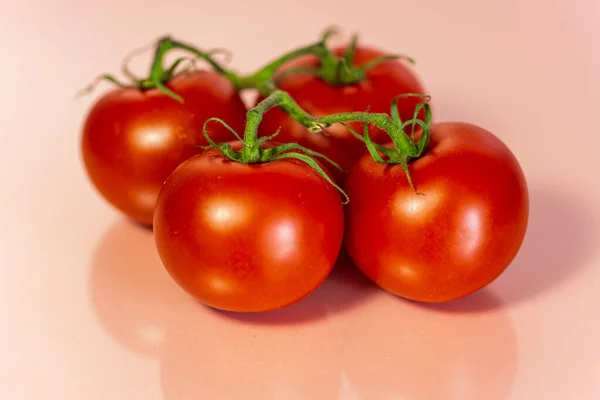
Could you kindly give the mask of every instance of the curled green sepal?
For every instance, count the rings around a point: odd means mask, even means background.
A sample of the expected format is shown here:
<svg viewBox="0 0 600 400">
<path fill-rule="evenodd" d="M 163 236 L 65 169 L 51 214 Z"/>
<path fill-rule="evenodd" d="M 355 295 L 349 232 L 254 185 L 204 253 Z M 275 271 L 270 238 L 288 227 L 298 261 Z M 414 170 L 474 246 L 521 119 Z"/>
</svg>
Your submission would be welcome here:
<svg viewBox="0 0 600 400">
<path fill-rule="evenodd" d="M 422 156 L 425 152 L 430 142 L 430 133 L 432 122 L 432 114 L 429 102 L 431 97 L 427 95 L 410 93 L 397 96 L 391 101 L 390 114 L 362 112 L 353 112 L 334 114 L 316 118 L 307 114 L 290 98 L 285 100 L 280 107 L 296 120 L 305 126 L 313 129 L 326 127 L 339 123 L 346 127 L 357 139 L 363 142 L 372 158 L 379 163 L 401 165 L 405 172 L 410 186 L 416 192 L 409 170 L 408 163 Z M 420 97 L 426 99 L 416 105 L 413 118 L 403 122 L 400 117 L 397 108 L 397 100 L 403 97 Z M 382 146 L 372 141 L 369 135 L 368 124 L 371 124 L 386 132 L 392 143 L 391 147 Z M 347 124 L 349 122 L 363 122 L 363 135 L 359 134 Z M 421 127 L 421 135 L 415 143 L 414 137 L 415 126 Z M 410 127 L 411 131 L 410 135 L 405 131 Z M 423 118 L 418 117 L 423 110 Z M 285 98 L 285 93 L 281 96 Z"/>
<path fill-rule="evenodd" d="M 368 152 L 375 162 L 388 165 L 400 165 L 403 169 L 408 181 L 408 183 L 411 189 L 418 194 L 422 194 L 416 191 L 408 167 L 408 161 L 406 157 L 402 157 L 395 149 L 383 146 L 372 141 L 370 138 L 367 124 L 365 122 L 363 136 L 360 135 L 354 130 L 346 124 L 344 124 L 352 133 L 357 138 L 364 142 Z M 385 155 L 384 159 L 381 154 Z"/>
<path fill-rule="evenodd" d="M 173 46 L 181 50 L 191 53 L 204 60 L 218 73 L 229 81 L 235 86 L 237 90 L 256 89 L 263 95 L 267 96 L 276 89 L 274 77 L 282 65 L 304 55 L 313 54 L 321 54 L 323 51 L 321 41 L 294 49 L 270 62 L 255 72 L 248 75 L 241 75 L 224 67 L 211 56 L 217 52 L 225 52 L 221 49 L 214 50 L 211 52 L 202 52 L 192 45 L 181 41 L 173 41 Z"/>
<path fill-rule="evenodd" d="M 129 81 L 126 83 L 119 80 L 112 75 L 108 74 L 103 74 L 99 76 L 89 85 L 84 89 L 78 93 L 78 95 L 87 94 L 94 90 L 102 81 L 106 81 L 115 85 L 121 88 L 128 88 L 142 90 L 147 90 L 155 88 L 159 90 L 169 97 L 181 103 L 185 102 L 182 98 L 166 86 L 168 82 L 174 75 L 176 69 L 185 59 L 179 59 L 169 68 L 165 70 L 163 66 L 163 61 L 166 53 L 174 48 L 174 41 L 168 36 L 160 39 L 156 44 L 156 48 L 153 60 L 148 77 L 143 79 L 138 78 L 128 69 L 128 63 L 134 54 L 139 53 L 141 49 L 136 50 L 130 54 L 126 56 L 122 66 L 122 72 Z"/>
<path fill-rule="evenodd" d="M 354 60 L 359 38 L 358 34 L 353 35 L 344 53 L 340 56 L 335 55 L 327 46 L 327 43 L 331 37 L 338 33 L 338 30 L 334 28 L 327 28 L 322 35 L 320 42 L 321 46 L 315 49 L 314 53 L 317 57 L 319 62 L 317 67 L 294 67 L 282 73 L 277 77 L 277 81 L 280 81 L 286 77 L 294 74 L 303 73 L 307 73 L 315 76 L 333 86 L 343 86 L 355 84 L 365 80 L 369 71 L 386 62 L 397 59 L 403 59 L 411 64 L 415 63 L 414 59 L 402 54 L 394 54 L 384 55 L 374 59 L 360 66 L 354 66 Z"/>
<path fill-rule="evenodd" d="M 393 156 L 386 152 L 389 160 L 393 160 L 393 163 L 401 165 L 404 171 L 411 189 L 418 194 L 423 194 L 415 189 L 409 169 L 409 161 L 419 157 L 424 153 L 430 142 L 430 133 L 432 121 L 432 113 L 430 104 L 431 96 L 419 94 L 402 94 L 394 98 L 391 105 L 391 114 L 394 121 L 399 128 L 399 131 L 407 135 L 406 128 L 410 126 L 411 130 L 411 137 L 414 143 L 415 126 L 420 126 L 422 130 L 419 140 L 415 143 L 418 157 L 407 157 L 399 151 Z M 425 98 L 425 101 L 420 102 L 416 105 L 412 120 L 402 122 L 397 111 L 397 100 L 403 97 L 420 97 Z M 370 141 L 367 130 L 365 130 L 365 141 Z M 392 142 L 396 145 L 395 135 L 390 135 Z M 423 110 L 424 114 L 423 120 L 419 118 L 419 113 Z M 369 150 L 370 153 L 373 157 L 373 152 Z"/>
<path fill-rule="evenodd" d="M 110 74 L 102 74 L 98 76 L 90 83 L 87 86 L 80 90 L 75 94 L 75 98 L 78 98 L 88 94 L 92 93 L 100 83 L 106 81 L 116 86 L 121 88 L 132 87 L 126 83 L 122 82 L 114 76 Z"/>
<path fill-rule="evenodd" d="M 167 53 L 177 49 L 190 51 L 191 47 L 175 40 L 168 36 L 164 36 L 157 41 L 153 60 L 147 77 L 142 79 L 138 78 L 128 69 L 128 64 L 134 54 L 138 54 L 141 49 L 136 50 L 130 54 L 126 56 L 122 66 L 123 75 L 128 79 L 128 82 L 123 82 L 109 74 L 103 74 L 99 76 L 89 85 L 84 89 L 78 93 L 78 95 L 90 93 L 100 82 L 105 81 L 109 82 L 121 88 L 128 88 L 142 90 L 156 89 L 178 102 L 183 103 L 185 99 L 166 86 L 172 79 L 181 74 L 194 70 L 198 59 L 205 60 L 217 70 L 227 77 L 228 72 L 221 68 L 219 64 L 213 59 L 213 55 L 219 53 L 224 54 L 228 59 L 230 56 L 225 49 L 216 49 L 206 52 L 201 51 L 195 48 L 191 52 L 195 57 L 182 57 L 178 58 L 167 68 L 164 67 L 164 60 Z M 181 66 L 186 61 L 190 63 L 182 70 Z"/>
<path fill-rule="evenodd" d="M 350 199 L 344 190 L 330 178 L 329 174 L 315 161 L 315 158 L 320 158 L 339 170 L 343 170 L 339 165 L 324 155 L 306 148 L 296 143 L 289 143 L 267 148 L 262 148 L 266 142 L 275 138 L 279 133 L 279 128 L 273 135 L 257 138 L 255 127 L 250 118 L 247 124 L 243 140 L 239 134 L 224 121 L 218 118 L 210 118 L 203 124 L 203 134 L 210 146 L 204 146 L 203 149 L 212 148 L 217 149 L 223 156 L 232 161 L 245 164 L 254 164 L 265 163 L 290 159 L 294 159 L 303 162 L 313 169 L 330 184 L 342 194 L 343 198 L 342 204 L 347 204 Z M 207 125 L 213 121 L 218 122 L 235 135 L 242 145 L 242 150 L 234 150 L 229 143 L 216 143 L 210 137 L 207 130 Z M 257 115 L 257 111 L 249 110 L 254 112 L 252 115 Z M 263 115 L 259 112 L 261 119 Z"/>
<path fill-rule="evenodd" d="M 390 161 L 396 154 L 395 150 L 381 145 L 371 141 L 368 135 L 368 124 L 366 123 L 363 124 L 363 134 L 362 136 L 346 123 L 341 124 L 346 127 L 356 138 L 364 143 L 372 157 L 379 163 L 392 164 Z M 382 158 L 378 153 L 379 152 L 383 153 L 387 157 L 387 161 Z"/>
</svg>

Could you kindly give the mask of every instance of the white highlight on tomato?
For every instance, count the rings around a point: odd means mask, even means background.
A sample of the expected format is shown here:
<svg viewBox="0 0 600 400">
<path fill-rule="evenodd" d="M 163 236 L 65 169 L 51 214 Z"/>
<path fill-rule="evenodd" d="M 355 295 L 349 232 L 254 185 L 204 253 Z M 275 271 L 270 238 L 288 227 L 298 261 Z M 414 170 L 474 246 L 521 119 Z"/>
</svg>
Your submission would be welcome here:
<svg viewBox="0 0 600 400">
<path fill-rule="evenodd" d="M 463 243 L 462 250 L 462 256 L 466 258 L 471 258 L 472 254 L 478 250 L 482 244 L 482 240 L 483 236 L 480 234 L 483 217 L 479 209 L 474 207 L 467 210 L 466 214 L 462 220 L 464 221 L 460 230 L 461 239 Z"/>
<path fill-rule="evenodd" d="M 144 128 L 137 129 L 132 137 L 132 141 L 136 142 L 140 148 L 163 150 L 168 143 L 173 141 L 176 136 L 171 133 L 172 128 L 166 125 L 163 127 L 152 127 L 152 129 Z"/>
<path fill-rule="evenodd" d="M 207 279 L 207 283 L 211 290 L 215 293 L 219 293 L 222 295 L 226 295 L 233 292 L 235 290 L 234 286 L 230 283 L 231 281 L 223 278 L 216 274 Z"/>
<path fill-rule="evenodd" d="M 203 213 L 205 213 L 206 219 L 210 226 L 210 228 L 216 231 L 225 232 L 235 229 L 240 225 L 243 224 L 246 217 L 244 209 L 238 205 L 235 201 L 219 199 L 204 206 L 203 209 Z"/>
<path fill-rule="evenodd" d="M 297 233 L 294 224 L 291 220 L 283 220 L 274 227 L 272 239 L 273 241 L 273 245 L 277 247 L 277 253 L 280 259 L 284 260 L 291 256 L 295 248 L 296 248 L 295 243 L 297 239 Z"/>
</svg>

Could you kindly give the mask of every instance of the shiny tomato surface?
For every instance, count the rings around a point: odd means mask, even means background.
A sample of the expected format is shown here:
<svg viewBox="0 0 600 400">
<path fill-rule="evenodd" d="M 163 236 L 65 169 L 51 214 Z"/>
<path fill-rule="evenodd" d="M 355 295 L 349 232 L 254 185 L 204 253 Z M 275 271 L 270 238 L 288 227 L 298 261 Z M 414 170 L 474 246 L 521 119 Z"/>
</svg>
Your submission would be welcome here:
<svg viewBox="0 0 600 400">
<path fill-rule="evenodd" d="M 173 79 L 167 86 L 186 101 L 183 105 L 156 89 L 144 91 L 127 88 L 115 89 L 102 96 L 91 109 L 84 124 L 81 145 L 84 164 L 89 177 L 96 188 L 107 201 L 130 218 L 142 224 L 151 224 L 156 200 L 162 184 L 171 171 L 183 161 L 199 151 L 195 146 L 207 144 L 202 132 L 203 123 L 210 117 L 220 117 L 238 131 L 243 131 L 246 109 L 234 86 L 215 72 L 200 71 L 192 74 L 183 74 Z M 209 132 L 214 140 L 223 141 L 234 139 L 231 133 L 218 124 L 213 124 Z"/>
<path fill-rule="evenodd" d="M 182 288 L 206 305 L 223 310 L 246 312 L 274 310 L 297 302 L 315 290 L 328 276 L 339 254 L 343 236 L 343 208 L 340 193 L 312 168 L 298 160 L 284 160 L 250 165 L 230 161 L 214 149 L 192 157 L 180 165 L 168 178 L 158 199 L 154 220 L 155 241 L 162 261 L 169 273 Z"/>
<path fill-rule="evenodd" d="M 484 287 L 497 278 L 509 265 L 521 246 L 527 227 L 529 211 L 528 192 L 525 177 L 515 157 L 503 142 L 486 130 L 467 123 L 439 123 L 432 128 L 431 143 L 425 156 L 409 164 L 409 170 L 418 194 L 411 190 L 403 170 L 400 165 L 388 166 L 376 163 L 369 155 L 363 156 L 350 172 L 346 181 L 346 188 L 351 200 L 347 208 L 345 244 L 350 255 L 359 268 L 379 286 L 399 296 L 426 302 L 441 302 L 457 299 Z"/>
<path fill-rule="evenodd" d="M 392 99 L 400 94 L 411 93 L 425 94 L 424 88 L 412 71 L 403 60 L 391 60 L 368 71 L 366 80 L 355 84 L 343 86 L 332 86 L 321 79 L 307 73 L 294 73 L 282 78 L 277 87 L 289 93 L 302 108 L 310 114 L 318 117 L 337 113 L 368 110 L 373 113 L 389 113 Z M 347 170 L 358 160 L 365 150 L 364 144 L 353 136 L 351 132 L 342 125 L 337 124 L 326 129 L 327 135 L 320 133 L 311 133 L 280 109 L 273 109 L 266 113 L 259 128 L 261 135 L 267 136 L 272 134 L 281 126 L 281 132 L 275 140 L 282 142 L 295 142 L 328 156 Z M 384 55 L 382 51 L 369 47 L 357 46 L 353 64 L 359 66 Z M 412 119 L 416 105 L 424 98 L 416 97 L 398 99 L 398 110 L 402 120 Z M 305 56 L 288 63 L 281 69 L 281 73 L 295 67 L 314 67 L 319 64 L 315 56 Z M 386 133 L 372 125 L 369 131 L 372 140 L 378 143 L 388 142 L 389 138 Z M 363 130 L 361 123 L 348 123 L 352 128 L 362 134 Z M 347 50 L 344 46 L 334 50 L 337 55 L 341 55 Z M 335 170 L 331 172 L 340 180 L 344 175 Z M 258 102 L 264 98 L 259 96 Z"/>
</svg>

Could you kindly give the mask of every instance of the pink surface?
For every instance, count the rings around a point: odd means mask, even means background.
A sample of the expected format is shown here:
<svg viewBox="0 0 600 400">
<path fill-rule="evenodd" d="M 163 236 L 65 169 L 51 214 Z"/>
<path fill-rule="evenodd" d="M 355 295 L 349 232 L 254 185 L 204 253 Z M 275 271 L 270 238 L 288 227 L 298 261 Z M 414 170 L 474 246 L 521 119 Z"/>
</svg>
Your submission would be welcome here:
<svg viewBox="0 0 600 400">
<path fill-rule="evenodd" d="M 0 252 L 3 275 L 0 281 L 0 397 L 9 400 L 34 399 L 138 400 L 239 399 L 425 399 L 545 399 L 600 399 L 600 323 L 598 317 L 600 286 L 598 223 L 600 208 L 598 136 L 594 115 L 600 108 L 600 2 L 594 0 L 566 1 L 370 1 L 353 7 L 333 1 L 308 0 L 288 5 L 268 0 L 235 3 L 132 1 L 81 2 L 28 0 L 0 2 L 1 91 L 0 144 Z M 284 311 L 251 317 L 233 317 L 197 305 L 170 281 L 156 256 L 151 234 L 123 220 L 98 197 L 83 173 L 78 150 L 79 131 L 85 111 L 103 89 L 75 103 L 72 95 L 99 72 L 117 72 L 123 55 L 167 32 L 204 46 L 230 48 L 239 69 L 247 72 L 288 48 L 314 40 L 324 27 L 333 24 L 362 32 L 364 41 L 417 58 L 417 70 L 434 98 L 438 120 L 462 120 L 479 124 L 500 136 L 518 156 L 528 178 L 531 194 L 531 221 L 522 250 L 504 275 L 487 289 L 458 302 L 440 307 L 422 307 L 381 292 L 359 275 L 338 270 L 313 296 Z M 141 72 L 146 61 L 143 57 L 133 64 Z"/>
</svg>

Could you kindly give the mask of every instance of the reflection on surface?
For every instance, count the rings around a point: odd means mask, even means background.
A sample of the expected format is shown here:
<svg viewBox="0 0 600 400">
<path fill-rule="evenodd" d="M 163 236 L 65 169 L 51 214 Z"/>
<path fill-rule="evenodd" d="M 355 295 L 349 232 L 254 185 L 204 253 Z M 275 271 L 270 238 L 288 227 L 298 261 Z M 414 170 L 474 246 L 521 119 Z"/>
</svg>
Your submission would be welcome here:
<svg viewBox="0 0 600 400">
<path fill-rule="evenodd" d="M 579 273 L 586 264 L 598 244 L 598 230 L 593 215 L 592 206 L 581 202 L 581 196 L 577 193 L 570 193 L 553 189 L 546 184 L 531 187 L 530 194 L 530 218 L 527 233 L 521 249 L 514 261 L 495 284 L 497 290 L 508 303 L 533 299 L 559 285 Z"/>
<path fill-rule="evenodd" d="M 161 380 L 165 400 L 278 399 L 302 400 L 309 399 L 335 399 L 339 389 L 339 338 L 335 336 L 331 326 L 325 318 L 302 324 L 265 325 L 244 323 L 236 319 L 226 318 L 198 304 L 186 303 L 174 310 L 174 319 L 169 327 L 160 362 Z M 324 310 L 312 309 L 318 313 Z"/>
<path fill-rule="evenodd" d="M 244 314 L 223 312 L 197 304 L 192 298 L 175 284 L 162 265 L 155 247 L 152 231 L 123 219 L 113 226 L 100 241 L 93 259 L 89 276 L 89 293 L 95 313 L 102 326 L 120 343 L 133 350 L 145 354 L 156 355 L 164 342 L 168 323 L 180 303 L 190 303 L 203 309 L 202 313 L 213 320 L 230 319 L 232 323 L 267 325 L 293 325 L 312 322 L 324 318 L 329 314 L 348 311 L 378 290 L 351 265 L 346 255 L 342 256 L 327 281 L 308 297 L 293 305 L 280 310 L 266 313 Z M 347 291 L 345 287 L 362 289 L 359 296 Z"/>
<path fill-rule="evenodd" d="M 156 354 L 165 339 L 167 322 L 173 305 L 186 300 L 187 296 L 172 280 L 163 267 L 156 251 L 151 230 L 141 227 L 126 220 L 122 220 L 112 227 L 99 243 L 91 267 L 89 278 L 89 294 L 98 319 L 105 329 L 120 343 L 135 351 L 151 355 Z"/>
<path fill-rule="evenodd" d="M 435 400 L 503 400 L 508 398 L 516 374 L 517 352 L 517 340 L 512 320 L 497 303 L 493 311 L 462 312 L 458 309 L 439 310 L 422 306 L 387 295 L 380 295 L 375 304 L 358 309 L 349 317 L 339 321 L 343 375 L 346 381 L 344 397 L 369 400 L 390 399 Z M 500 301 L 489 291 L 484 291 L 464 301 L 496 303 Z M 463 305 L 464 310 L 477 310 L 476 306 Z"/>
<path fill-rule="evenodd" d="M 517 340 L 512 321 L 491 291 L 483 291 L 469 297 L 455 307 L 429 308 L 378 291 L 357 276 L 355 280 L 341 280 L 328 293 L 348 298 L 369 298 L 341 312 L 326 301 L 316 302 L 306 311 L 328 316 L 299 324 L 292 321 L 269 326 L 240 318 L 233 318 L 197 304 L 185 303 L 174 309 L 173 320 L 169 325 L 160 360 L 161 383 L 166 400 L 217 399 L 242 398 L 246 400 L 265 399 L 309 399 L 316 400 L 347 399 L 366 400 L 393 399 L 428 400 L 433 399 L 482 400 L 502 400 L 509 397 L 516 372 L 517 356 Z M 484 307 L 466 304 L 469 302 L 484 303 Z"/>
<path fill-rule="evenodd" d="M 339 398 L 340 386 L 340 353 L 341 337 L 335 323 L 337 319 L 343 320 L 356 309 L 375 298 L 379 290 L 365 278 L 350 263 L 344 253 L 326 282 L 307 298 L 289 307 L 274 312 L 247 314 L 221 312 L 196 304 L 183 304 L 173 311 L 173 319 L 169 327 L 161 359 L 161 382 L 166 400 L 229 399 L 243 399 L 330 400 Z"/>
<path fill-rule="evenodd" d="M 475 399 L 498 400 L 508 398 L 516 371 L 516 339 L 511 319 L 491 290 L 481 291 L 462 300 L 444 305 L 426 306 L 403 300 L 379 290 L 350 265 L 345 253 L 328 280 L 309 297 L 290 307 L 275 312 L 255 314 L 239 314 L 217 311 L 195 302 L 173 283 L 162 266 L 155 250 L 151 231 L 124 221 L 114 226 L 99 244 L 90 275 L 90 296 L 100 322 L 120 343 L 135 351 L 156 356 L 160 362 L 160 382 L 166 400 L 243 398 L 249 400 L 274 398 L 328 400 L 342 398 L 375 400 L 380 399 Z"/>
</svg>

